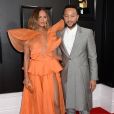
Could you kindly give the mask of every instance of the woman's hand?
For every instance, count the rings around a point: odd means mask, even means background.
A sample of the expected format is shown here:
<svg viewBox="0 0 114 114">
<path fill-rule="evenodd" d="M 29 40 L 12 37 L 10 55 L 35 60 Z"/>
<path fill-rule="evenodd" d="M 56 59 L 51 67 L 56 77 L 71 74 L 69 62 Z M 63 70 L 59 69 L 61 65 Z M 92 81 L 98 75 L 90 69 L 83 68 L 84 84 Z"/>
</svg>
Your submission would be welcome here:
<svg viewBox="0 0 114 114">
<path fill-rule="evenodd" d="M 33 89 L 30 79 L 27 77 L 26 77 L 23 82 L 24 86 L 32 93 L 33 93 Z"/>
</svg>

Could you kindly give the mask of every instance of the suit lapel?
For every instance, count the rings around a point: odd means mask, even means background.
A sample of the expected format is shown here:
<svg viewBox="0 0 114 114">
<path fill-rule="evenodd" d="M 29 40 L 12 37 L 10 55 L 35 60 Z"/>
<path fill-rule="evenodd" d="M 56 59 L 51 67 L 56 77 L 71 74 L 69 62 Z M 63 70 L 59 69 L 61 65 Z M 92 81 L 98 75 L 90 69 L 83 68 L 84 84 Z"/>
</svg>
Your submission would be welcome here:
<svg viewBox="0 0 114 114">
<path fill-rule="evenodd" d="M 61 44 L 61 48 L 64 52 L 66 55 L 66 56 L 70 58 L 71 55 L 75 52 L 76 48 L 77 45 L 78 47 L 79 43 L 77 41 L 80 39 L 81 29 L 79 25 L 77 25 L 77 30 L 75 38 L 72 49 L 70 55 L 69 55 L 64 43 L 63 39 L 64 37 L 65 29 L 62 31 L 61 32 L 62 43 Z"/>
<path fill-rule="evenodd" d="M 70 55 L 70 56 L 76 51 L 76 47 L 79 45 L 78 40 L 80 39 L 81 29 L 79 25 L 77 25 L 77 30 L 75 38 L 72 49 Z"/>
<path fill-rule="evenodd" d="M 69 55 L 64 43 L 63 38 L 64 38 L 65 28 L 61 33 L 62 43 L 61 44 L 61 48 L 64 52 L 66 56 L 67 54 L 67 57 L 70 57 L 70 55 Z"/>
</svg>

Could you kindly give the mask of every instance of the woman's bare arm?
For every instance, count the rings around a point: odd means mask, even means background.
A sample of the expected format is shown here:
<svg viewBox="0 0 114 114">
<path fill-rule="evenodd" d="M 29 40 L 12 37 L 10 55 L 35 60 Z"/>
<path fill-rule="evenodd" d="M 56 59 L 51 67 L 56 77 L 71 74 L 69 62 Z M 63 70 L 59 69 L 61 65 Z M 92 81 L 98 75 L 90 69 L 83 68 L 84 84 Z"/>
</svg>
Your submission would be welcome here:
<svg viewBox="0 0 114 114">
<path fill-rule="evenodd" d="M 24 84 L 27 85 L 28 85 L 29 81 L 30 82 L 28 74 L 28 70 L 30 59 L 30 55 L 29 42 L 27 40 L 24 44 Z"/>
</svg>

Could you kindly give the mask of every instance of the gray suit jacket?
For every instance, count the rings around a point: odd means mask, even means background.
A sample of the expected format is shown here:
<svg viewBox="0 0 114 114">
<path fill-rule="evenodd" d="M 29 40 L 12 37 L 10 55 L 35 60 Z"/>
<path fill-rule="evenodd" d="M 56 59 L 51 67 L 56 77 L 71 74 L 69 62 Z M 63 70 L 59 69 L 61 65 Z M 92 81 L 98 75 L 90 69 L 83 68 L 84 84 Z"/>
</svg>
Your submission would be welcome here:
<svg viewBox="0 0 114 114">
<path fill-rule="evenodd" d="M 91 109 L 92 105 L 92 96 L 91 92 L 89 88 L 89 81 L 92 80 L 96 80 L 98 79 L 97 66 L 97 59 L 96 48 L 92 30 L 85 28 L 81 27 L 78 25 L 77 31 L 74 43 L 72 49 L 71 54 L 69 55 L 66 49 L 63 41 L 62 42 L 60 46 L 61 53 L 62 59 L 62 64 L 64 68 L 61 74 L 62 81 L 64 93 L 66 108 L 73 108 L 77 110 L 87 110 Z M 62 39 L 63 40 L 64 33 L 65 29 L 59 33 Z"/>
</svg>

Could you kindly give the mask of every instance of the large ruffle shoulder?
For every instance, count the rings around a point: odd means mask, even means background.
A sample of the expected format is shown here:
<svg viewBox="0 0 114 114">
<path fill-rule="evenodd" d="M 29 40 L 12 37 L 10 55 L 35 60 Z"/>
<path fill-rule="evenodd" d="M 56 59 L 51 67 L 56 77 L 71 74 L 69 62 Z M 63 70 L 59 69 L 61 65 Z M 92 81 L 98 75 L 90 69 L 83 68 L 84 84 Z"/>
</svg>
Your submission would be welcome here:
<svg viewBox="0 0 114 114">
<path fill-rule="evenodd" d="M 50 28 L 49 31 L 53 32 L 57 32 L 62 30 L 64 27 L 64 20 L 62 19 L 59 21 Z"/>
<path fill-rule="evenodd" d="M 16 50 L 20 52 L 23 52 L 24 50 L 24 42 L 31 39 L 36 37 L 39 33 L 33 30 L 28 29 L 24 28 L 17 28 L 19 29 L 14 29 L 8 30 L 8 35 L 11 42 L 11 43 Z"/>
<path fill-rule="evenodd" d="M 24 45 L 25 41 L 29 40 L 38 36 L 39 34 L 39 32 L 32 30 L 24 28 L 16 28 L 18 29 L 14 29 L 8 30 L 8 35 L 12 45 L 13 45 L 13 46 L 17 51 L 22 52 L 24 51 Z M 50 43 L 48 43 L 54 45 L 52 46 L 54 50 L 60 43 L 60 39 L 57 38 L 56 33 L 57 32 L 63 29 L 64 27 L 64 22 L 65 21 L 61 20 L 60 21 L 56 23 L 56 24 L 49 28 L 48 33 L 48 38 Z"/>
<path fill-rule="evenodd" d="M 49 49 L 52 51 L 57 48 L 60 44 L 61 42 L 61 38 L 59 37 L 57 37 L 57 32 L 61 31 L 64 27 L 64 22 L 61 18 L 61 20 L 51 27 L 48 32 L 48 37 L 49 43 L 48 41 L 49 45 Z"/>
</svg>

